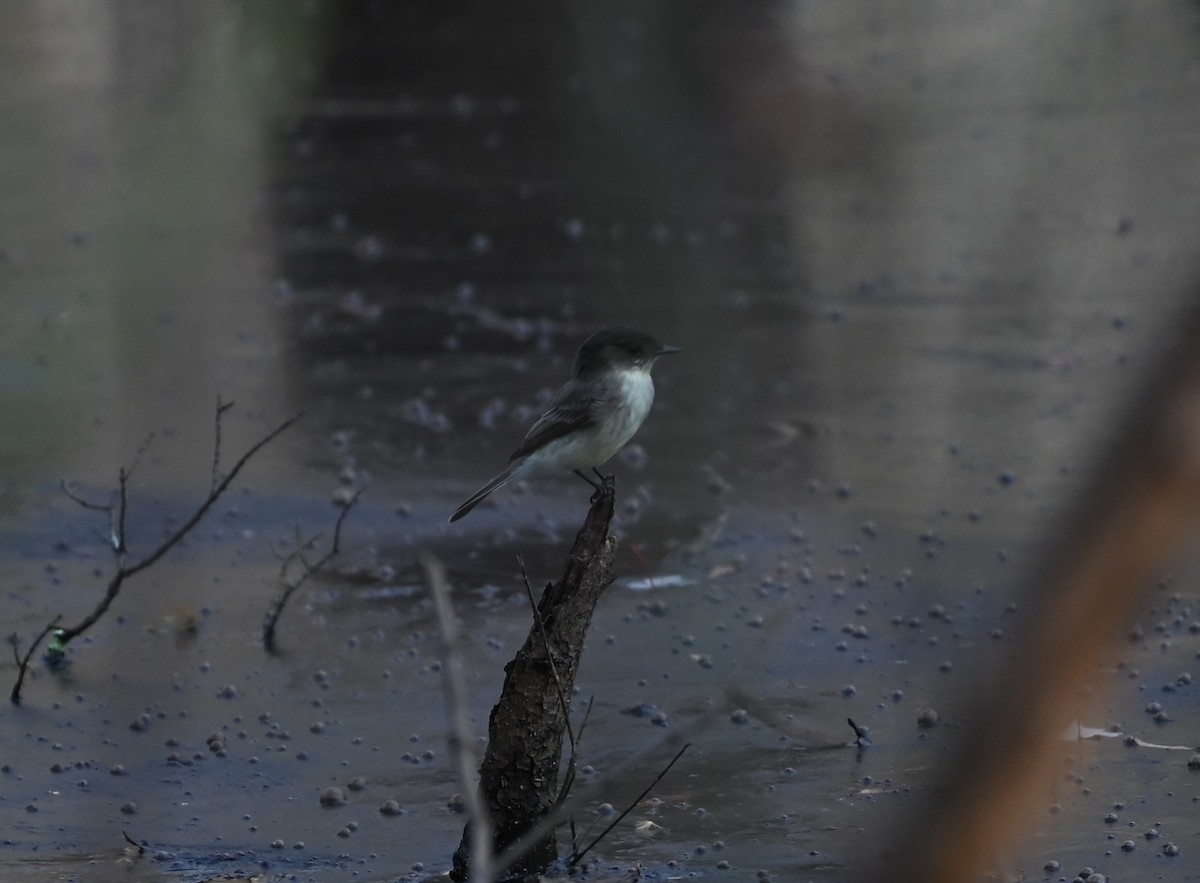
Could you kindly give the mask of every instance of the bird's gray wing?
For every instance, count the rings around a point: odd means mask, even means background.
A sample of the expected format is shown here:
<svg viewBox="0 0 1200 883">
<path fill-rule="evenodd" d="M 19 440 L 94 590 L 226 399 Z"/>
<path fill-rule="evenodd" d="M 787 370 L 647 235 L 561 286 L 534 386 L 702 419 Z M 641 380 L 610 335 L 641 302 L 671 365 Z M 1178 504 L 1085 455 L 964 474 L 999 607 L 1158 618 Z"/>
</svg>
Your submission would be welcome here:
<svg viewBox="0 0 1200 883">
<path fill-rule="evenodd" d="M 607 390 L 593 384 L 583 384 L 576 380 L 571 380 L 561 388 L 545 413 L 533 424 L 519 448 L 510 456 L 510 461 L 526 456 L 548 443 L 569 433 L 593 424 L 597 401 L 605 396 Z"/>
</svg>

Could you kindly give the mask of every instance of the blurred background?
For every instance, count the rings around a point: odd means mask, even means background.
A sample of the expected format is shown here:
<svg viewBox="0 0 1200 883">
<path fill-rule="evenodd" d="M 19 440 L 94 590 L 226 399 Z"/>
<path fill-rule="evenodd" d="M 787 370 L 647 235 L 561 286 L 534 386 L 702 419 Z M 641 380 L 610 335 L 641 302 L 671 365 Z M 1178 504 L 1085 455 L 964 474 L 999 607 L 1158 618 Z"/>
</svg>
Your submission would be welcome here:
<svg viewBox="0 0 1200 883">
<path fill-rule="evenodd" d="M 617 458 L 622 580 L 603 601 L 581 677 L 581 701 L 597 696 L 589 736 L 597 804 L 631 798 L 659 768 L 653 756 L 614 788 L 602 772 L 710 711 L 694 752 L 661 787 L 672 790 L 613 835 L 597 862 L 709 873 L 721 862 L 783 880 L 844 879 L 953 739 L 953 726 L 919 731 L 917 712 L 936 707 L 951 723 L 970 706 L 976 672 L 1011 659 L 1012 598 L 1191 301 L 1200 180 L 1200 8 L 1189 2 L 808 2 L 510 3 L 11 0 L 0 8 L 0 560 L 6 624 L 27 643 L 53 615 L 86 615 L 112 569 L 99 522 L 60 494 L 61 479 L 102 500 L 151 432 L 155 437 L 131 485 L 131 532 L 144 552 L 208 490 L 216 398 L 236 402 L 222 433 L 225 466 L 284 417 L 303 409 L 304 421 L 261 453 L 187 546 L 128 587 L 61 675 L 40 675 L 1 723 L 5 879 L 90 879 L 98 866 L 147 880 L 197 879 L 263 864 L 308 879 L 389 879 L 444 868 L 462 830 L 445 746 L 435 628 L 414 561 L 423 548 L 447 562 L 468 628 L 480 733 L 529 616 L 514 554 L 524 554 L 535 584 L 554 577 L 590 493 L 574 478 L 507 490 L 450 529 L 448 513 L 504 463 L 568 372 L 578 344 L 597 327 L 627 323 L 685 351 L 655 368 L 658 403 L 631 450 Z M 1191 879 L 1194 859 L 1162 856 L 1158 841 L 1195 834 L 1185 748 L 1200 716 L 1188 669 L 1198 652 L 1193 561 L 1166 575 L 1080 710 L 1081 723 L 1158 746 L 1130 752 L 1116 739 L 1081 745 L 1047 794 L 1030 845 L 1000 859 L 1001 870 L 1036 878 L 1049 861 L 1138 878 Z M 258 622 L 295 529 L 327 535 L 349 488 L 367 490 L 346 524 L 346 555 L 284 614 L 279 658 L 258 647 Z M 791 725 L 729 723 L 729 687 L 763 698 Z M 877 746 L 863 756 L 845 748 L 847 713 L 874 731 Z M 322 809 L 317 794 L 357 776 L 370 780 L 339 809 Z M 150 842 L 152 854 L 130 860 L 120 831 Z M 215 759 L 204 744 L 214 730 L 238 748 Z M 381 815 L 387 797 L 406 813 Z"/>
</svg>

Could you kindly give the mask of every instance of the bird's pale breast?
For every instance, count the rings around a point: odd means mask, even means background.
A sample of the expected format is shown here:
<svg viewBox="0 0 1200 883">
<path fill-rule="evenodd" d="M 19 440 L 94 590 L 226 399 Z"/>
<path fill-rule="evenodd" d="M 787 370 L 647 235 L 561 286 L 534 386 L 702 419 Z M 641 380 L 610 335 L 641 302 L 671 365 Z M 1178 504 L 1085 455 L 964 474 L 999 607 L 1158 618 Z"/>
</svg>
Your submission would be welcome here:
<svg viewBox="0 0 1200 883">
<path fill-rule="evenodd" d="M 654 387 L 648 371 L 632 369 L 619 372 L 614 380 L 620 390 L 604 396 L 598 407 L 605 409 L 597 420 L 585 429 L 556 439 L 530 455 L 518 469 L 516 477 L 525 477 L 552 471 L 593 468 L 606 462 L 630 440 L 647 416 L 654 400 Z"/>
</svg>

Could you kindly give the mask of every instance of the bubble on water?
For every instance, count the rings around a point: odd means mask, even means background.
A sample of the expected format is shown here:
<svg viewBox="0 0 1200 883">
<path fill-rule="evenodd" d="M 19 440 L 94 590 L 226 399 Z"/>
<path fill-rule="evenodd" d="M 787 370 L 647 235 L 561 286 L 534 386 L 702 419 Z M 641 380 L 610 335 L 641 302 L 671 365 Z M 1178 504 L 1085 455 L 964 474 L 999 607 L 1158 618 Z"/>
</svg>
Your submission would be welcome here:
<svg viewBox="0 0 1200 883">
<path fill-rule="evenodd" d="M 382 257 L 384 251 L 382 242 L 379 237 L 372 235 L 362 236 L 353 246 L 353 252 L 359 260 L 369 263 L 377 261 Z"/>
</svg>

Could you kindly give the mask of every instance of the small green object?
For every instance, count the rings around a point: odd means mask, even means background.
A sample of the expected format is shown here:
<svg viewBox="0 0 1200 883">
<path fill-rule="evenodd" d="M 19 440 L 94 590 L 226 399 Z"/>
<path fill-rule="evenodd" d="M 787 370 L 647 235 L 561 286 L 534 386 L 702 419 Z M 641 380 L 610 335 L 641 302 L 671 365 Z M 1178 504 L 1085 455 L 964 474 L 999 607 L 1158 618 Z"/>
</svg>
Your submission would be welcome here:
<svg viewBox="0 0 1200 883">
<path fill-rule="evenodd" d="M 65 657 L 66 651 L 66 644 L 62 641 L 66 631 L 62 629 L 55 629 L 52 634 L 51 639 L 46 651 L 46 655 L 49 660 L 53 662 L 59 662 Z"/>
</svg>

